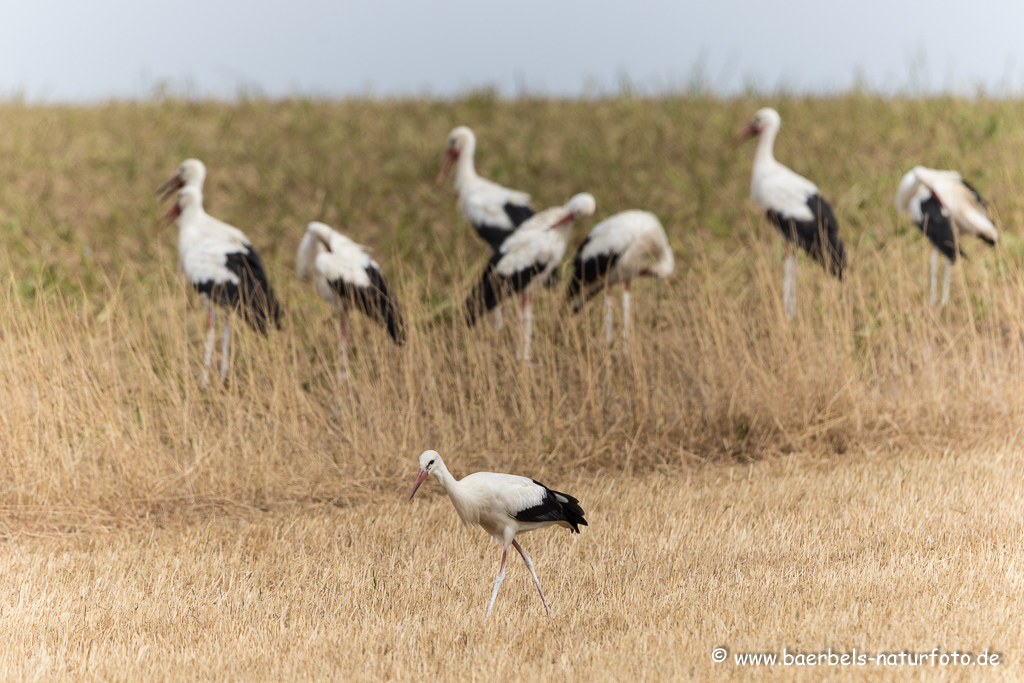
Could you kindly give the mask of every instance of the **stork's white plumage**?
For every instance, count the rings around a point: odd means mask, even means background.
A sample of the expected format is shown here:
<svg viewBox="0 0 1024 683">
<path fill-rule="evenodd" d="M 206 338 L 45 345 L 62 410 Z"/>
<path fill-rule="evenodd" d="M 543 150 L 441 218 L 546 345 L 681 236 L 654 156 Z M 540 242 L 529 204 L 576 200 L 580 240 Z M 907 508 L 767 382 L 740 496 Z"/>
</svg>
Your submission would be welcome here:
<svg viewBox="0 0 1024 683">
<path fill-rule="evenodd" d="M 571 198 L 567 204 L 542 211 L 521 225 L 499 248 L 488 263 L 479 282 L 466 301 L 467 323 L 472 326 L 481 314 L 496 307 L 502 299 L 515 293 L 521 294 L 520 309 L 524 325 L 524 342 L 523 361 L 529 361 L 532 332 L 532 315 L 533 291 L 537 286 L 546 282 L 554 275 L 565 253 L 573 221 L 578 218 L 592 215 L 596 209 L 596 200 L 588 193 L 580 193 Z"/>
<path fill-rule="evenodd" d="M 574 270 L 567 294 L 573 304 L 574 312 L 578 312 L 589 298 L 605 287 L 606 293 L 606 337 L 609 344 L 613 343 L 613 312 L 612 289 L 615 284 L 623 283 L 623 344 L 628 344 L 631 281 L 638 277 L 650 276 L 661 279 L 669 277 L 674 272 L 674 257 L 662 224 L 654 214 L 645 211 L 629 210 L 614 215 L 597 224 L 580 246 L 574 260 Z"/>
<path fill-rule="evenodd" d="M 586 526 L 585 514 L 577 499 L 570 495 L 549 489 L 535 480 L 520 476 L 487 472 L 478 472 L 457 480 L 450 474 L 439 454 L 433 450 L 427 450 L 419 457 L 419 470 L 415 484 L 409 497 L 410 501 L 427 476 L 434 475 L 445 490 L 463 524 L 480 526 L 503 547 L 500 568 L 484 620 L 490 616 L 499 589 L 504 579 L 507 550 L 510 544 L 520 553 L 534 580 L 547 614 L 551 617 L 551 611 L 545 598 L 531 560 L 515 538 L 517 534 L 554 525 L 564 526 L 574 533 L 579 533 L 579 526 Z"/>
<path fill-rule="evenodd" d="M 348 309 L 354 307 L 384 326 L 396 344 L 401 345 L 405 342 L 405 328 L 396 302 L 377 263 L 369 255 L 366 248 L 321 222 L 310 222 L 297 253 L 297 276 L 301 279 L 311 279 L 318 294 L 340 313 L 341 329 L 341 341 L 339 347 L 339 374 L 343 379 L 347 378 L 349 333 L 347 315 Z"/>
<path fill-rule="evenodd" d="M 830 273 L 841 279 L 846 260 L 845 248 L 838 234 L 839 227 L 831 208 L 820 194 L 816 185 L 780 163 L 773 157 L 774 142 L 781 126 L 781 117 L 773 108 L 763 108 L 756 113 L 753 121 L 736 135 L 736 145 L 753 136 L 760 136 L 752 169 L 751 197 L 765 209 L 768 218 L 775 226 L 786 241 L 786 255 L 784 285 L 784 301 L 788 317 L 794 317 L 796 312 L 796 258 L 794 247 L 799 246 L 818 261 Z"/>
<path fill-rule="evenodd" d="M 214 304 L 225 307 L 225 314 L 221 368 L 222 382 L 226 377 L 229 365 L 230 335 L 230 312 L 237 311 L 252 328 L 262 334 L 266 334 L 270 323 L 280 327 L 281 308 L 268 281 L 259 256 L 246 238 L 244 245 L 232 237 L 238 230 L 206 214 L 203 208 L 201 191 L 195 187 L 185 187 L 179 191 L 177 201 L 164 218 L 169 222 L 177 219 L 179 230 L 179 252 L 181 268 L 190 283 L 203 297 L 207 306 L 207 340 L 204 360 L 205 366 L 200 386 L 207 386 L 212 358 L 216 320 Z"/>
<path fill-rule="evenodd" d="M 948 303 L 951 268 L 961 250 L 960 234 L 972 234 L 993 246 L 999 239 L 999 231 L 987 214 L 987 203 L 974 188 L 955 171 L 936 170 L 916 165 L 902 179 L 895 198 L 897 210 L 901 213 L 908 214 L 933 245 L 930 261 L 930 304 L 935 307 L 937 300 L 937 271 L 940 252 L 947 260 L 943 283 L 942 308 Z"/>
<path fill-rule="evenodd" d="M 455 187 L 459 196 L 458 205 L 461 212 L 473 225 L 480 237 L 496 252 L 501 244 L 523 223 L 534 215 L 529 194 L 507 188 L 479 176 L 476 172 L 474 162 L 476 139 L 472 130 L 464 125 L 454 129 L 449 135 L 442 175 L 446 176 L 452 166 L 456 164 Z"/>
</svg>

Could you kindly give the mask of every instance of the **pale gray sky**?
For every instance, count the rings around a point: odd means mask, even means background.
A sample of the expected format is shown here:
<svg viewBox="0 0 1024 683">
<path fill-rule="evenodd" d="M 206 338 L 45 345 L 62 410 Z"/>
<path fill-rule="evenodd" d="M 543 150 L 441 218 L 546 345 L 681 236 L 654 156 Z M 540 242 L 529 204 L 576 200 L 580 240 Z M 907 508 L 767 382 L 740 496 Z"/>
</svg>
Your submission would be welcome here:
<svg viewBox="0 0 1024 683">
<path fill-rule="evenodd" d="M 270 95 L 422 94 L 451 95 L 479 86 L 495 86 L 508 95 L 523 91 L 564 95 L 616 91 L 624 74 L 642 91 L 684 89 L 698 72 L 715 91 L 729 93 L 751 86 L 761 91 L 831 91 L 851 88 L 858 73 L 870 88 L 886 91 L 972 91 L 982 84 L 994 95 L 1024 92 L 1024 3 L 1007 0 L 843 0 L 710 0 L 679 2 L 664 0 L 520 0 L 513 2 L 478 0 L 397 1 L 255 0 L 182 0 L 156 3 L 143 0 L 35 0 L 7 3 L 0 27 L 0 97 L 23 96 L 34 102 L 147 97 L 162 80 L 170 83 L 173 91 L 231 98 L 244 89 Z"/>
</svg>

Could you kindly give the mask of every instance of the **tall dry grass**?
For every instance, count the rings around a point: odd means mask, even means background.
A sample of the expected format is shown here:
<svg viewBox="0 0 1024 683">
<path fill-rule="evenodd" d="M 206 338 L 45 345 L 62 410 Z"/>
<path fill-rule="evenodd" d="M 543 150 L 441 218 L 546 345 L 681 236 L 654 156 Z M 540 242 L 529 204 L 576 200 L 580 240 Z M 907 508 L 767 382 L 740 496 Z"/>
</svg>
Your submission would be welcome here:
<svg viewBox="0 0 1024 683">
<path fill-rule="evenodd" d="M 483 92 L 455 102 L 404 101 L 164 102 L 78 108 L 5 106 L 0 111 L 0 239 L 7 259 L 0 308 L 0 440 L 7 446 L 0 499 L 6 525 L 74 524 L 219 504 L 263 506 L 283 501 L 352 501 L 407 475 L 422 448 L 436 447 L 465 469 L 490 468 L 555 475 L 579 469 L 643 472 L 718 457 L 749 459 L 792 450 L 839 454 L 858 448 L 1020 443 L 1022 350 L 1021 202 L 1024 104 L 1003 101 L 887 100 L 858 96 L 829 99 L 726 100 L 689 98 L 505 102 Z M 654 210 L 667 227 L 680 264 L 673 280 L 636 287 L 634 341 L 627 355 L 603 345 L 600 300 L 579 317 L 568 315 L 559 290 L 539 297 L 535 366 L 516 363 L 517 330 L 466 329 L 459 308 L 487 254 L 455 209 L 452 189 L 433 183 L 446 132 L 459 122 L 479 132 L 478 168 L 484 175 L 532 192 L 539 207 L 557 204 L 578 190 L 596 194 L 600 217 L 631 206 Z M 288 313 L 283 330 L 264 340 L 235 325 L 233 372 L 227 387 L 198 391 L 202 319 L 193 295 L 175 274 L 175 229 L 161 227 L 153 190 L 188 156 L 201 157 L 210 167 L 206 195 L 209 212 L 245 229 L 263 255 Z M 801 262 L 798 319 L 789 324 L 781 312 L 779 241 L 747 199 L 752 148 L 730 150 L 729 137 L 763 103 L 778 106 L 784 121 L 776 155 L 816 181 L 835 208 L 852 255 L 846 282 L 831 282 L 810 260 Z M 394 282 L 411 327 L 408 346 L 396 348 L 365 320 L 356 327 L 352 380 L 345 385 L 334 378 L 335 319 L 306 286 L 293 280 L 293 253 L 307 221 L 321 219 L 369 246 Z M 893 187 L 909 165 L 958 168 L 990 198 L 1007 239 L 995 250 L 968 244 L 970 257 L 955 269 L 951 306 L 941 314 L 926 307 L 927 246 L 892 206 Z M 593 223 L 576 226 L 577 241 Z"/>
</svg>

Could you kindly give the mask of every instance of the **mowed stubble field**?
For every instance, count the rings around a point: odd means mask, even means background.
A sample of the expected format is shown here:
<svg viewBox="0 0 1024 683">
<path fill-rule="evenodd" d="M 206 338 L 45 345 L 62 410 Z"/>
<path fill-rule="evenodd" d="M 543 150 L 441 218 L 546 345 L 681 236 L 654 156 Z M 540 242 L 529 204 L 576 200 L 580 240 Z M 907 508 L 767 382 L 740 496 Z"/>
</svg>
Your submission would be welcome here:
<svg viewBox="0 0 1024 683">
<path fill-rule="evenodd" d="M 0 531 L 0 677 L 27 679 L 334 678 L 597 680 L 762 677 L 770 672 L 710 661 L 716 645 L 732 651 L 999 651 L 1000 669 L 903 667 L 887 672 L 894 678 L 984 678 L 1021 672 L 1021 426 L 1024 413 L 1024 246 L 1016 234 L 1024 216 L 1024 103 L 983 99 L 705 98 L 504 101 L 479 92 L 458 101 L 161 102 L 80 107 L 0 106 L 0 243 L 5 264 L 0 308 Z M 628 354 L 602 344 L 600 300 L 579 317 L 568 316 L 560 290 L 538 296 L 533 367 L 515 362 L 516 330 L 466 329 L 459 308 L 487 254 L 434 177 L 449 129 L 471 124 L 479 136 L 477 167 L 484 176 L 531 192 L 541 208 L 585 190 L 597 196 L 598 215 L 576 226 L 573 245 L 601 218 L 624 208 L 647 208 L 662 217 L 678 259 L 674 279 L 635 286 L 633 343 Z M 200 392 L 203 312 L 176 273 L 176 229 L 162 226 L 154 190 L 189 155 L 207 162 L 206 209 L 251 235 L 288 310 L 284 329 L 264 340 L 236 326 L 231 382 Z M 578 537 L 553 529 L 523 536 L 558 619 L 548 622 L 522 563 L 513 561 L 490 623 L 482 620 L 500 552 L 481 530 L 464 530 L 433 480 L 406 504 L 420 451 L 438 448 L 456 476 L 483 469 L 527 474 L 580 497 L 591 525 Z M 747 198 L 752 147 L 730 150 L 729 139 L 763 104 L 776 106 L 784 119 L 776 156 L 816 182 L 835 209 L 851 254 L 847 281 L 831 282 L 810 261 L 801 261 L 798 318 L 787 323 L 780 306 L 781 244 Z M 370 246 L 397 290 L 409 321 L 409 343 L 399 350 L 367 321 L 356 321 L 350 382 L 335 379 L 336 321 L 308 285 L 293 281 L 294 253 L 306 222 L 320 219 Z M 928 247 L 891 205 L 897 180 L 914 163 L 959 169 L 987 196 L 1006 239 L 994 251 L 968 242 L 969 258 L 955 269 L 950 307 L 940 314 L 926 308 Z M 776 677 L 879 676 L 872 668 L 774 668 Z"/>
</svg>

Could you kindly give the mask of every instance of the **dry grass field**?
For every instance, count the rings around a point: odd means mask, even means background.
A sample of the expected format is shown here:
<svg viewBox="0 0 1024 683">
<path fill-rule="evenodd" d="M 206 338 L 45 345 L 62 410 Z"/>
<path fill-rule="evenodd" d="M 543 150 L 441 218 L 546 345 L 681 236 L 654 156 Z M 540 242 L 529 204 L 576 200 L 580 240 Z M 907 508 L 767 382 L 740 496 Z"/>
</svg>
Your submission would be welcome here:
<svg viewBox="0 0 1024 683">
<path fill-rule="evenodd" d="M 0 548 L 0 678 L 21 680 L 344 679 L 646 680 L 881 676 L 879 666 L 743 667 L 733 657 L 746 652 L 996 651 L 997 667 L 894 666 L 887 679 L 1019 679 L 1024 572 L 1021 549 L 1024 383 L 1024 102 L 990 100 L 839 98 L 500 100 L 483 91 L 457 101 L 160 102 L 79 107 L 0 105 Z M 485 247 L 456 213 L 453 190 L 433 183 L 448 130 L 463 122 L 477 129 L 480 173 L 533 194 L 539 208 L 559 204 L 578 190 L 595 194 L 600 218 L 626 208 L 649 208 L 662 218 L 678 257 L 673 280 L 634 287 L 634 337 L 628 353 L 603 345 L 601 301 L 573 318 L 556 290 L 538 295 L 533 366 L 516 363 L 516 329 L 465 328 L 460 305 L 486 258 Z M 284 329 L 263 339 L 236 325 L 230 382 L 199 391 L 204 315 L 176 271 L 176 229 L 162 226 L 154 190 L 189 155 L 208 163 L 207 210 L 247 231 L 260 251 L 287 311 Z M 591 525 L 578 537 L 553 529 L 523 536 L 558 619 L 547 621 L 522 562 L 514 559 L 490 623 L 482 620 L 500 552 L 481 530 L 464 530 L 433 479 L 406 504 L 421 450 L 440 450 L 456 477 L 482 469 L 528 474 L 581 498 Z M 783 114 L 777 157 L 816 181 L 835 208 L 851 256 L 847 280 L 833 283 L 809 259 L 801 261 L 798 317 L 789 323 L 781 308 L 781 244 L 747 199 L 753 147 L 730 149 L 730 136 L 766 103 Z M 324 220 L 373 248 L 407 312 L 410 342 L 399 350 L 365 319 L 355 322 L 350 382 L 335 377 L 336 321 L 308 285 L 294 280 L 294 252 L 308 220 Z M 928 246 L 891 204 L 898 178 L 915 163 L 960 170 L 987 196 L 1006 239 L 993 250 L 969 242 L 944 313 L 927 308 Z M 729 648 L 727 662 L 711 662 L 716 646 Z M 576 225 L 574 243 L 594 224 Z"/>
</svg>

